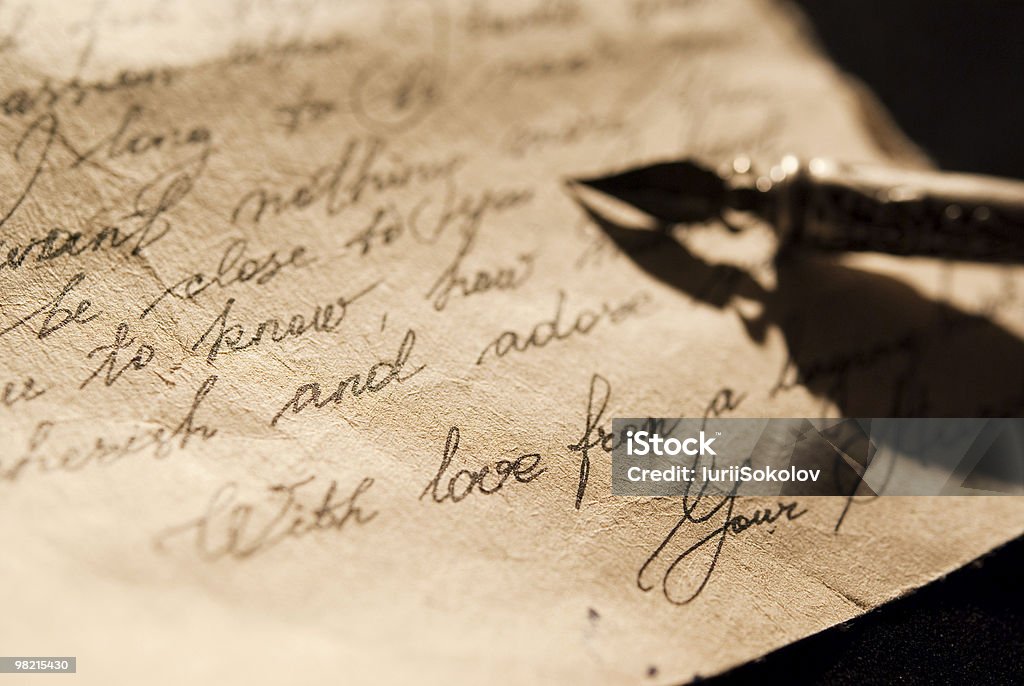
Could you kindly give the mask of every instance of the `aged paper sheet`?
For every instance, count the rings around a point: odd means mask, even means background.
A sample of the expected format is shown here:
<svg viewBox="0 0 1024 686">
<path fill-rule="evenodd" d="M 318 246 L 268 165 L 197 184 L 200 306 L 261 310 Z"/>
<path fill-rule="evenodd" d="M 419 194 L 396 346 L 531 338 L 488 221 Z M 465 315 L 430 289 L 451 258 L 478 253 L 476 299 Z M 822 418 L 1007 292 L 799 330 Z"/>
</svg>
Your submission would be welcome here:
<svg viewBox="0 0 1024 686">
<path fill-rule="evenodd" d="M 564 180 L 683 154 L 721 162 L 745 152 L 762 165 L 787 152 L 868 161 L 923 162 L 809 44 L 786 7 L 758 0 L 610 0 L 606 2 L 320 2 L 316 0 L 205 2 L 0 4 L 0 545 L 0 642 L 6 655 L 77 655 L 80 683 L 324 683 L 676 683 L 721 671 L 858 614 L 948 572 L 1024 530 L 1024 504 L 1014 498 L 737 500 L 696 503 L 611 497 L 606 435 L 613 416 L 958 416 L 1017 414 L 1022 404 L 1022 271 L 893 258 L 805 259 L 776 270 L 767 230 L 731 238 L 715 223 L 680 232 L 668 248 L 624 250 L 580 207 Z"/>
</svg>

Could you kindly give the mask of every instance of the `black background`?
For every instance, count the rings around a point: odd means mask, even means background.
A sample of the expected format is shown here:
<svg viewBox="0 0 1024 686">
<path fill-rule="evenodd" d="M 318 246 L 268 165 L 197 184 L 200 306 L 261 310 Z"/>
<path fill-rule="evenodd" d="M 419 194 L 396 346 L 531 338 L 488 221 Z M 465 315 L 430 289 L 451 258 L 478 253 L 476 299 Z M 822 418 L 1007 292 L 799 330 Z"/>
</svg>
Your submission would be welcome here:
<svg viewBox="0 0 1024 686">
<path fill-rule="evenodd" d="M 815 28 L 827 52 L 843 68 L 869 84 L 901 126 L 942 168 L 1024 178 L 1024 144 L 1021 137 L 1024 126 L 1024 3 L 1020 0 L 796 0 Z"/>
<path fill-rule="evenodd" d="M 1024 0 L 797 0 L 816 30 L 825 49 L 840 66 L 870 85 L 905 132 L 943 168 L 1024 178 L 1024 87 Z M 706 682 L 715 686 L 753 683 L 902 684 L 1024 684 L 1024 538 L 1016 540 L 962 570 L 848 623 L 803 640 Z"/>
</svg>

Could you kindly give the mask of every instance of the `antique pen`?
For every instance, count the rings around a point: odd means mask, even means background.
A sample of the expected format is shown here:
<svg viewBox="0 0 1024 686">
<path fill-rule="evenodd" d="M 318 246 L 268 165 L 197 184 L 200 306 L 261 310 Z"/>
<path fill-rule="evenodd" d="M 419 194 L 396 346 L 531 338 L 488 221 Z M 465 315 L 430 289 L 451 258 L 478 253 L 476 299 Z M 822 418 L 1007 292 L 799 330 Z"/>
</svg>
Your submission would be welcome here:
<svg viewBox="0 0 1024 686">
<path fill-rule="evenodd" d="M 978 175 L 847 164 L 815 158 L 805 164 L 790 155 L 763 173 L 755 173 L 749 159 L 741 156 L 716 171 L 691 160 L 659 163 L 607 176 L 576 181 L 623 201 L 667 223 L 694 223 L 716 218 L 725 220 L 730 211 L 749 212 L 767 221 L 779 236 L 780 247 L 801 246 L 834 251 L 872 251 L 909 255 L 924 255 L 986 261 L 1024 261 L 1024 182 Z"/>
</svg>

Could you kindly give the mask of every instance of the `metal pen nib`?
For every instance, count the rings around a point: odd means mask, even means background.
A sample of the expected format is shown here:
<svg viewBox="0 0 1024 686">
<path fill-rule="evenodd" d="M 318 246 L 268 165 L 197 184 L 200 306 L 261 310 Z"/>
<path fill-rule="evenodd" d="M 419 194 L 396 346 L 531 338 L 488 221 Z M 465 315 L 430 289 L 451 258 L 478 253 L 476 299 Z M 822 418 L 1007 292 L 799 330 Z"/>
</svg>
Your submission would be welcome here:
<svg viewBox="0 0 1024 686">
<path fill-rule="evenodd" d="M 662 221 L 674 223 L 694 223 L 706 221 L 719 216 L 727 203 L 728 184 L 725 178 L 691 160 L 661 163 L 609 176 L 576 180 L 580 184 L 617 198 Z"/>
<path fill-rule="evenodd" d="M 747 158 L 739 158 L 717 171 L 690 160 L 664 162 L 598 178 L 582 179 L 577 182 L 619 199 L 660 220 L 675 223 L 694 223 L 719 218 L 728 210 L 750 212 L 770 223 L 780 238 L 780 244 L 805 246 L 820 250 L 869 251 L 987 261 L 1024 261 L 1024 182 L 987 176 L 864 165 L 845 165 L 817 158 L 805 164 L 790 155 L 761 174 L 755 173 Z"/>
</svg>

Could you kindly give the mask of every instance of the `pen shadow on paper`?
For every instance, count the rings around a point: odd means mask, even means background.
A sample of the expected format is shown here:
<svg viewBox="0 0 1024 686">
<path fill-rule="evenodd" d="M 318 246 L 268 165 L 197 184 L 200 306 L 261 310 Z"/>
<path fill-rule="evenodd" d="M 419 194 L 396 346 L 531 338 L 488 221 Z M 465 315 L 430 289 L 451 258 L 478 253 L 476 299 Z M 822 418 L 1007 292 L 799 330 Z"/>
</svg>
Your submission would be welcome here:
<svg viewBox="0 0 1024 686">
<path fill-rule="evenodd" d="M 581 207 L 629 259 L 648 274 L 705 305 L 736 313 L 751 340 L 762 345 L 772 327 L 780 331 L 788 352 L 770 383 L 773 397 L 803 387 L 822 400 L 822 416 L 832 416 L 837 407 L 842 417 L 1020 417 L 1024 408 L 1024 341 L 987 317 L 975 315 L 927 297 L 895 278 L 840 264 L 833 255 L 800 252 L 776 258 L 776 289 L 766 290 L 743 269 L 727 265 L 710 264 L 688 250 L 667 231 L 648 231 L 620 225 L 580 200 Z M 736 305 L 741 300 L 754 301 L 762 311 L 754 316 L 744 315 Z M 989 477 L 1020 479 L 996 466 L 988 465 Z M 1013 297 L 1012 291 L 1001 295 L 1007 300 Z"/>
</svg>

